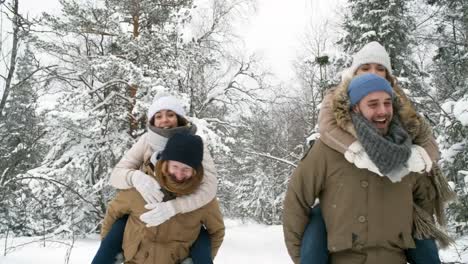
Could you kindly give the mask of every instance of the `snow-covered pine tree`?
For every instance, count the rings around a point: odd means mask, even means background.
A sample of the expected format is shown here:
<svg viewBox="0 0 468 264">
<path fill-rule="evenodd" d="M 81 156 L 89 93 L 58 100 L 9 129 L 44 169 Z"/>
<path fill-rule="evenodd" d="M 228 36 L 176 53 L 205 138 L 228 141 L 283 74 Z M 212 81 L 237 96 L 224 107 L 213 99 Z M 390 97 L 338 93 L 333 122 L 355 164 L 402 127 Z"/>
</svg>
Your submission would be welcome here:
<svg viewBox="0 0 468 264">
<path fill-rule="evenodd" d="M 49 205 L 55 221 L 49 225 L 50 231 L 77 233 L 88 233 L 97 229 L 97 223 L 102 219 L 107 201 L 113 190 L 107 184 L 109 174 L 117 162 L 126 151 L 144 131 L 146 124 L 146 110 L 157 91 L 171 91 L 176 94 L 177 81 L 182 74 L 179 70 L 179 63 L 184 61 L 184 52 L 178 49 L 178 38 L 177 27 L 181 18 L 188 15 L 179 13 L 188 1 L 175 2 L 168 6 L 152 1 L 115 1 L 79 2 L 71 0 L 62 0 L 62 14 L 56 16 L 47 14 L 43 16 L 35 45 L 42 54 L 46 54 L 52 64 L 57 64 L 56 69 L 49 74 L 55 78 L 49 84 L 50 92 L 58 95 L 56 107 L 47 114 L 47 140 L 51 147 L 41 166 L 29 171 L 27 176 L 39 179 L 33 183 L 35 190 L 44 190 L 43 195 L 54 195 L 57 203 Z M 160 14 L 161 9 L 165 15 Z"/>
<path fill-rule="evenodd" d="M 233 139 L 229 145 L 232 153 L 231 162 L 226 165 L 229 175 L 229 180 L 234 183 L 231 189 L 230 213 L 239 216 L 268 224 L 277 224 L 281 222 L 282 203 L 288 180 L 297 163 L 307 150 L 305 140 L 309 135 L 312 128 L 309 123 L 310 117 L 304 114 L 309 102 L 292 96 L 284 94 L 273 101 L 250 106 L 244 113 L 231 135 Z M 285 89 L 278 87 L 275 93 L 280 94 L 284 93 Z"/>
<path fill-rule="evenodd" d="M 432 84 L 436 93 L 435 97 L 439 102 L 438 114 L 440 119 L 436 128 L 439 133 L 438 139 L 442 153 L 442 165 L 449 179 L 454 182 L 458 197 L 457 201 L 450 205 L 449 211 L 458 234 L 466 234 L 468 228 L 467 224 L 468 218 L 468 112 L 468 6 L 465 1 L 434 1 L 432 3 L 440 8 L 431 39 L 436 48 L 436 52 L 430 72 L 432 76 Z"/>
<path fill-rule="evenodd" d="M 28 45 L 26 47 L 18 58 L 14 81 L 3 112 L 0 123 L 0 163 L 0 191 L 1 195 L 0 206 L 0 233 L 4 233 L 8 230 L 17 235 L 30 235 L 37 234 L 31 222 L 34 209 L 29 206 L 34 198 L 29 187 L 29 180 L 20 176 L 26 171 L 39 165 L 45 153 L 45 143 L 43 139 L 45 132 L 42 115 L 38 109 L 38 80 L 35 75 L 40 68 Z"/>
<path fill-rule="evenodd" d="M 423 77 L 413 56 L 414 52 L 413 48 L 417 43 L 414 37 L 416 28 L 415 19 L 409 11 L 409 5 L 411 1 L 397 0 L 349 0 L 349 11 L 345 16 L 343 25 L 344 35 L 338 42 L 348 54 L 353 54 L 366 44 L 372 41 L 377 41 L 383 45 L 389 53 L 393 70 L 393 75 L 397 77 L 399 85 L 406 90 L 408 94 L 423 112 L 431 109 L 433 101 L 429 100 L 427 96 L 429 90 L 427 86 L 423 84 Z"/>
<path fill-rule="evenodd" d="M 31 199 L 28 181 L 23 181 L 19 175 L 39 164 L 43 153 L 44 144 L 42 140 L 44 129 L 41 116 L 38 110 L 37 75 L 41 70 L 31 51 L 29 44 L 29 21 L 19 13 L 19 4 L 18 0 L 4 1 L 0 3 L 1 12 L 9 18 L 1 21 L 2 27 L 9 33 L 4 36 L 2 31 L 1 55 L 5 65 L 2 69 L 2 83 L 0 109 L 0 168 L 0 232 L 7 237 L 11 234 L 15 235 L 34 234 L 34 229 L 31 225 L 30 217 L 31 211 L 28 205 Z"/>
<path fill-rule="evenodd" d="M 223 53 L 209 43 L 220 40 L 224 33 L 218 25 L 228 25 L 231 17 L 224 13 L 233 9 L 218 8 L 212 12 L 215 16 L 203 38 L 183 39 L 180 33 L 182 28 L 190 22 L 192 14 L 191 1 L 173 1 L 169 4 L 153 1 L 100 1 L 92 3 L 62 0 L 62 13 L 58 16 L 44 15 L 40 29 L 48 34 L 39 34 L 36 46 L 59 66 L 50 74 L 55 77 L 49 88 L 60 96 L 54 110 L 47 115 L 48 139 L 52 147 L 41 166 L 28 172 L 28 175 L 46 180 L 34 182 L 36 191 L 46 183 L 54 182 L 47 193 L 53 193 L 57 190 L 61 190 L 57 205 L 54 209 L 57 221 L 52 225 L 57 232 L 74 230 L 78 233 L 86 233 L 96 230 L 98 221 L 102 218 L 107 200 L 112 193 L 111 188 L 106 188 L 108 176 L 118 160 L 144 131 L 146 124 L 146 110 L 156 92 L 169 91 L 185 101 L 201 134 L 217 149 L 223 149 L 224 145 L 208 120 L 218 124 L 227 110 L 226 102 L 236 97 L 240 82 L 235 74 L 231 76 L 219 67 Z M 215 82 L 215 87 L 203 82 L 206 76 L 224 76 L 223 81 Z M 243 70 L 239 76 L 249 76 L 250 72 Z M 199 65 L 203 65 L 203 70 L 192 70 Z M 252 95 L 247 89 L 242 94 Z M 206 90 L 190 89 L 196 86 Z M 212 109 L 226 109 L 217 112 Z"/>
</svg>

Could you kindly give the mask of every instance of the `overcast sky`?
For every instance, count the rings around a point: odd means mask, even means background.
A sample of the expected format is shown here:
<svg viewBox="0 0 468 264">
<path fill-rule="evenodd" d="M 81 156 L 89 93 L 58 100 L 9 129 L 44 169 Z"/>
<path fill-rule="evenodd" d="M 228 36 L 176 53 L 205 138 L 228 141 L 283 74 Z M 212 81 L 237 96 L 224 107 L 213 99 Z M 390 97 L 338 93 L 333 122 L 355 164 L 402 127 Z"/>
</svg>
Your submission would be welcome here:
<svg viewBox="0 0 468 264">
<path fill-rule="evenodd" d="M 334 21 L 337 19 L 336 12 L 337 8 L 344 5 L 345 0 L 291 0 L 287 1 L 277 0 L 259 0 L 259 8 L 256 16 L 252 21 L 251 29 L 246 32 L 246 41 L 250 49 L 256 50 L 264 54 L 272 69 L 283 80 L 288 78 L 292 74 L 290 65 L 300 47 L 300 39 L 311 25 L 317 25 L 327 20 Z"/>
<path fill-rule="evenodd" d="M 251 25 L 248 25 L 243 33 L 249 51 L 255 51 L 261 54 L 276 75 L 281 79 L 285 80 L 292 76 L 291 66 L 291 62 L 295 57 L 300 45 L 300 39 L 310 25 L 323 23 L 326 20 L 336 20 L 336 10 L 343 6 L 346 0 L 258 0 L 258 6 L 257 13 L 251 20 Z M 27 12 L 31 15 L 37 15 L 44 11 L 54 13 L 59 11 L 59 4 L 58 0 L 20 0 L 20 9 Z"/>
</svg>

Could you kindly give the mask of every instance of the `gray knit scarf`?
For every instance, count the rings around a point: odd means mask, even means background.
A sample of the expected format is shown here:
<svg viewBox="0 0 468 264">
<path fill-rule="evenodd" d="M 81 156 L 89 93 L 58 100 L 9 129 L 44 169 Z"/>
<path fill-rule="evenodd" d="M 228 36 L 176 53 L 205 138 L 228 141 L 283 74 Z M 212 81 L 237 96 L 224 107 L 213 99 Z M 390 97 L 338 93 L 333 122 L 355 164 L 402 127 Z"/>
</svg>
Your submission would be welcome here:
<svg viewBox="0 0 468 264">
<path fill-rule="evenodd" d="M 156 127 L 150 124 L 148 124 L 148 128 L 153 132 L 157 134 L 166 138 L 171 138 L 174 134 L 178 133 L 182 133 L 195 134 L 197 130 L 197 128 L 195 124 L 189 123 L 186 125 L 167 129 L 159 128 Z"/>
<path fill-rule="evenodd" d="M 408 133 L 404 130 L 397 117 L 394 116 L 390 124 L 388 132 L 385 136 L 382 136 L 376 128 L 362 115 L 352 112 L 351 116 L 357 135 L 357 137 L 369 157 L 374 163 L 382 174 L 387 176 L 393 174 L 394 171 L 401 170 L 405 165 L 411 153 L 411 139 Z"/>
</svg>

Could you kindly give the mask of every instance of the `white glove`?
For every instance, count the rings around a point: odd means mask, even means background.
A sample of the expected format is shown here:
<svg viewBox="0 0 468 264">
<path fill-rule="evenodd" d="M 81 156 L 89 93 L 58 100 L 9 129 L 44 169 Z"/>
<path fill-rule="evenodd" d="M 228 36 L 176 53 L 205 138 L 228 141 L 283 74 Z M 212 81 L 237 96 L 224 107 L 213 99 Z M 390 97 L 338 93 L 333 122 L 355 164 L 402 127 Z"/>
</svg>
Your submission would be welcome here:
<svg viewBox="0 0 468 264">
<path fill-rule="evenodd" d="M 131 178 L 132 185 L 136 188 L 143 198 L 148 204 L 162 202 L 164 195 L 161 191 L 161 187 L 155 179 L 148 175 L 140 171 L 135 171 Z"/>
<path fill-rule="evenodd" d="M 377 166 L 372 161 L 359 141 L 355 141 L 350 145 L 348 149 L 345 153 L 344 155 L 346 159 L 347 160 L 351 163 L 355 164 L 355 166 L 362 169 L 366 169 L 379 175 L 379 176 L 383 176 L 383 175 L 379 170 Z"/>
<path fill-rule="evenodd" d="M 151 210 L 145 213 L 140 216 L 140 220 L 146 223 L 146 227 L 158 226 L 166 221 L 176 214 L 176 211 L 171 201 L 167 202 L 155 203 L 145 205 L 145 209 Z"/>
<path fill-rule="evenodd" d="M 418 145 L 412 145 L 411 149 L 411 153 L 409 158 L 407 162 L 407 166 L 409 171 L 418 172 L 429 172 L 432 168 L 432 161 L 430 157 L 425 150 L 425 149 Z"/>
</svg>

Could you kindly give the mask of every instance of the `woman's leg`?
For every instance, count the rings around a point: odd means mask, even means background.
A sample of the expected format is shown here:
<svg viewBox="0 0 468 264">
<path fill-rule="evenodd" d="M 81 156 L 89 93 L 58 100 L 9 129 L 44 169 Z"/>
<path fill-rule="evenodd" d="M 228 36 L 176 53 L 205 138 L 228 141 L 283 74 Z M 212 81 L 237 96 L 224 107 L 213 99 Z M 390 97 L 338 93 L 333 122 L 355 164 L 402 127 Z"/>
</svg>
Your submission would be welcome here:
<svg viewBox="0 0 468 264">
<path fill-rule="evenodd" d="M 100 246 L 91 264 L 114 264 L 116 260 L 116 256 L 122 251 L 122 245 L 124 232 L 128 216 L 129 215 L 126 215 L 116 221 L 112 226 L 109 232 L 106 236 L 101 242 Z"/>
<path fill-rule="evenodd" d="M 410 249 L 405 250 L 407 261 L 411 264 L 439 264 L 441 263 L 438 252 L 438 249 L 434 239 L 425 239 L 421 240 L 415 239 L 416 248 Z"/>
<path fill-rule="evenodd" d="M 197 239 L 192 246 L 190 250 L 190 255 L 192 259 L 194 264 L 212 264 L 211 251 L 211 241 L 208 232 L 204 226 L 202 226 L 200 232 L 200 233 Z"/>
<path fill-rule="evenodd" d="M 304 231 L 301 245 L 300 258 L 300 263 L 303 264 L 313 263 L 316 264 L 328 264 L 328 258 L 327 237 L 326 228 L 321 211 L 320 206 L 315 206 L 317 207 L 312 208 L 310 213 L 309 222 Z"/>
</svg>

